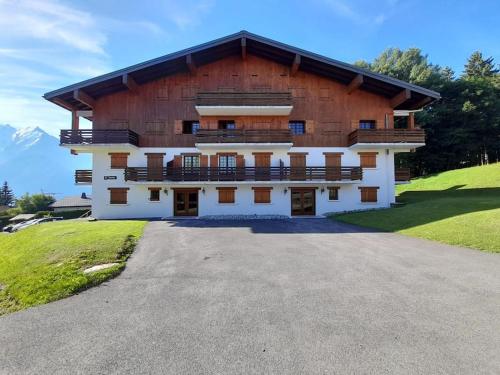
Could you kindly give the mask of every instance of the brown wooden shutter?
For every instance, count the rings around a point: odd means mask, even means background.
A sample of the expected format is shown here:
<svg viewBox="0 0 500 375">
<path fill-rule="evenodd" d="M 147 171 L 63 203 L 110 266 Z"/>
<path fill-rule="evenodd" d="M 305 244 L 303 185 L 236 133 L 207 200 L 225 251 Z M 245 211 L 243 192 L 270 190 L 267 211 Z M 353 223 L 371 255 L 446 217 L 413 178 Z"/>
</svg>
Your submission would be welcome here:
<svg viewBox="0 0 500 375">
<path fill-rule="evenodd" d="M 218 192 L 219 196 L 219 203 L 234 203 L 235 201 L 235 193 L 236 187 L 217 187 Z"/>
<path fill-rule="evenodd" d="M 183 121 L 181 120 L 175 120 L 174 123 L 174 134 L 178 135 L 183 134 Z"/>
<path fill-rule="evenodd" d="M 341 158 L 343 153 L 336 152 L 324 152 L 325 157 L 326 177 L 327 180 L 341 180 Z"/>
<path fill-rule="evenodd" d="M 213 130 L 217 130 L 218 128 L 218 122 L 215 120 L 209 120 L 208 127 L 209 129 Z"/>
<path fill-rule="evenodd" d="M 128 157 L 129 153 L 109 153 L 111 161 L 111 169 L 118 169 L 125 168 L 127 167 Z"/>
<path fill-rule="evenodd" d="M 315 121 L 313 120 L 306 120 L 305 125 L 305 133 L 308 134 L 313 134 L 314 132 L 315 125 Z"/>
<path fill-rule="evenodd" d="M 351 130 L 359 129 L 359 120 L 351 120 Z"/>
<path fill-rule="evenodd" d="M 305 180 L 306 174 L 306 157 L 307 153 L 289 153 L 290 157 L 290 180 Z"/>
<path fill-rule="evenodd" d="M 271 193 L 272 187 L 251 187 L 254 191 L 254 203 L 271 203 Z"/>
<path fill-rule="evenodd" d="M 210 167 L 213 168 L 217 168 L 218 166 L 218 155 L 210 155 Z"/>
<path fill-rule="evenodd" d="M 164 153 L 146 153 L 147 158 L 147 162 L 148 180 L 160 181 L 163 180 L 163 163 Z"/>
<path fill-rule="evenodd" d="M 182 166 L 182 156 L 180 155 L 174 155 L 173 162 L 173 168 L 181 168 Z"/>
<path fill-rule="evenodd" d="M 376 157 L 378 153 L 379 152 L 359 152 L 360 160 L 360 166 L 363 168 L 376 168 Z"/>
<path fill-rule="evenodd" d="M 361 195 L 361 202 L 368 202 L 373 203 L 377 202 L 377 191 L 380 187 L 359 187 Z"/>
<path fill-rule="evenodd" d="M 108 189 L 110 193 L 110 204 L 127 204 L 127 192 L 130 188 L 108 188 Z"/>
<path fill-rule="evenodd" d="M 200 167 L 205 168 L 209 167 L 208 166 L 208 155 L 200 155 Z"/>
<path fill-rule="evenodd" d="M 244 168 L 245 166 L 245 164 L 244 155 L 236 155 L 236 167 L 239 168 Z"/>
</svg>

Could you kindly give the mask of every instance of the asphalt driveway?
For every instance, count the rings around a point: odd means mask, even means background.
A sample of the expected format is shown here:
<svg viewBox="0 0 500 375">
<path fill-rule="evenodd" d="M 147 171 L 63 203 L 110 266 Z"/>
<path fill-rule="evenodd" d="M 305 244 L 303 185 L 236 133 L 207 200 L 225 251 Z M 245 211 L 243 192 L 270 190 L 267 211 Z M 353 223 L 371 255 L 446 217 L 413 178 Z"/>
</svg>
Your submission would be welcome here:
<svg viewBox="0 0 500 375">
<path fill-rule="evenodd" d="M 149 223 L 143 239 L 121 276 L 102 285 L 67 299 L 0 318 L 0 374 L 66 374 L 154 373 L 159 374 L 395 374 L 500 374 L 500 256 L 391 234 L 371 232 L 327 220 L 304 219 L 298 220 L 233 222 L 191 220 Z"/>
</svg>

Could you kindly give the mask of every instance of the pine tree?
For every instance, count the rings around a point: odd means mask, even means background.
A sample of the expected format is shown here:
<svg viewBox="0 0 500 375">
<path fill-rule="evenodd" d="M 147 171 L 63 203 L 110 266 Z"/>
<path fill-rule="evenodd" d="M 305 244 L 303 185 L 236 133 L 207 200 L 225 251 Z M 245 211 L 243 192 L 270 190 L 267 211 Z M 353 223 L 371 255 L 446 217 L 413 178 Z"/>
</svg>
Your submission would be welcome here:
<svg viewBox="0 0 500 375">
<path fill-rule="evenodd" d="M 493 57 L 490 57 L 485 59 L 480 51 L 475 51 L 468 59 L 464 71 L 464 78 L 472 78 L 491 77 L 495 75 L 500 71 L 497 68 L 496 70 Z"/>
<path fill-rule="evenodd" d="M 0 206 L 11 206 L 14 202 L 14 195 L 12 189 L 11 190 L 6 180 L 2 186 L 0 190 Z"/>
</svg>

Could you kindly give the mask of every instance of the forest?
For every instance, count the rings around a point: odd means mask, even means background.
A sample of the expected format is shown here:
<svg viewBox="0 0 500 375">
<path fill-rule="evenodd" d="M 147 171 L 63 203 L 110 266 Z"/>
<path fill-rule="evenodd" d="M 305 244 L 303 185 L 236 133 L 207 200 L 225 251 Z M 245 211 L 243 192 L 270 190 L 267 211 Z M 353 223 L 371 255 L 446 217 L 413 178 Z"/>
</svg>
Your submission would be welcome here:
<svg viewBox="0 0 500 375">
<path fill-rule="evenodd" d="M 384 74 L 437 91 L 442 95 L 441 99 L 425 107 L 424 110 L 415 114 L 416 123 L 426 131 L 426 146 L 419 148 L 413 153 L 397 155 L 396 167 L 410 167 L 413 176 L 421 176 L 448 170 L 498 162 L 500 158 L 500 77 L 499 70 L 492 57 L 484 57 L 480 51 L 474 52 L 465 63 L 463 72 L 458 76 L 451 68 L 432 64 L 419 48 L 402 49 L 390 48 L 381 53 L 373 62 L 358 61 L 354 64 L 365 69 Z"/>
</svg>

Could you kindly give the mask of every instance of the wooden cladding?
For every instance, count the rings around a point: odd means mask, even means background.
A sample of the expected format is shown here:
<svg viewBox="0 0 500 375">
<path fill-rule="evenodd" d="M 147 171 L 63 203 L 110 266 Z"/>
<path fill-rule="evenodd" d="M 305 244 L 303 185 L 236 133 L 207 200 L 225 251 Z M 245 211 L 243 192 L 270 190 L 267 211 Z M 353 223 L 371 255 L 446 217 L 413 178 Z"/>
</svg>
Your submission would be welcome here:
<svg viewBox="0 0 500 375">
<path fill-rule="evenodd" d="M 360 166 L 363 168 L 377 168 L 376 159 L 378 152 L 359 152 L 360 160 Z"/>
<path fill-rule="evenodd" d="M 361 196 L 361 202 L 368 203 L 376 203 L 377 201 L 377 192 L 379 188 L 380 187 L 359 187 L 360 192 Z"/>
<path fill-rule="evenodd" d="M 254 203 L 261 203 L 259 204 L 271 203 L 271 193 L 272 187 L 252 187 L 252 190 L 254 190 Z"/>
<path fill-rule="evenodd" d="M 129 153 L 107 153 L 110 157 L 110 168 L 113 169 L 122 169 L 127 168 L 127 164 L 128 158 Z"/>
<path fill-rule="evenodd" d="M 217 187 L 218 193 L 218 203 L 235 203 L 235 193 L 236 187 Z"/>
<path fill-rule="evenodd" d="M 130 188 L 108 188 L 108 189 L 110 193 L 110 204 L 127 204 L 127 193 L 129 189 Z"/>
</svg>

